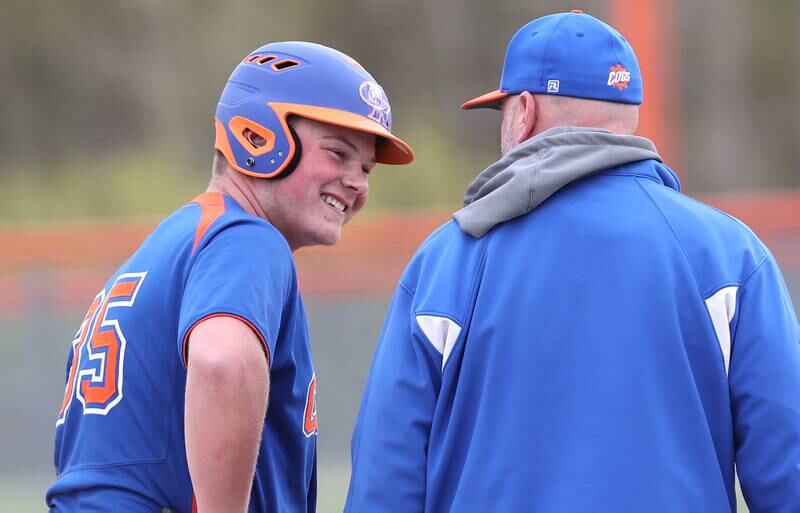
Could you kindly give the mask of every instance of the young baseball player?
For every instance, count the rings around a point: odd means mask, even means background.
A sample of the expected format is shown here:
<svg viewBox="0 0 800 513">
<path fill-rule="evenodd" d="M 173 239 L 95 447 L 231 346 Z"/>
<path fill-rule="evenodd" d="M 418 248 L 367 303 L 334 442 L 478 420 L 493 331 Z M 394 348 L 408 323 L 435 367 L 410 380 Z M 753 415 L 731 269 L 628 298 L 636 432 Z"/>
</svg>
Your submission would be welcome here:
<svg viewBox="0 0 800 513">
<path fill-rule="evenodd" d="M 367 202 L 367 175 L 376 163 L 407 164 L 414 158 L 409 145 L 391 134 L 391 110 L 383 90 L 360 64 L 336 50 L 312 43 L 286 42 L 266 45 L 249 54 L 233 72 L 224 89 L 216 111 L 216 155 L 213 178 L 207 191 L 165 219 L 98 292 L 73 340 L 67 364 L 65 397 L 56 421 L 55 460 L 57 478 L 45 497 L 51 512 L 314 512 L 316 497 L 316 384 L 304 312 L 292 255 L 300 246 L 336 244 L 343 227 Z"/>
<path fill-rule="evenodd" d="M 352 442 L 352 471 L 346 513 L 625 512 L 672 513 L 735 512 L 734 464 L 751 512 L 792 513 L 800 512 L 800 329 L 778 266 L 767 248 L 740 221 L 681 194 L 677 177 L 662 161 L 650 140 L 635 136 L 643 82 L 632 47 L 616 30 L 590 15 L 577 11 L 541 17 L 520 28 L 508 45 L 499 89 L 463 104 L 465 108 L 489 107 L 502 109 L 502 158 L 479 174 L 467 190 L 464 208 L 425 241 L 403 274 L 378 343 Z"/>
</svg>

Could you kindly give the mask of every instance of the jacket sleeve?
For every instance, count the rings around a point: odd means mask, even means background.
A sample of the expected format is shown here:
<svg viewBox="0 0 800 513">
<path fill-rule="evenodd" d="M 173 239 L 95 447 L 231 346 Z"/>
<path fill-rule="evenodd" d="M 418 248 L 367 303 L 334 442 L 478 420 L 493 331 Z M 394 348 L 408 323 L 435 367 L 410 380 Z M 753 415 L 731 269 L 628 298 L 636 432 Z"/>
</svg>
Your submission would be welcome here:
<svg viewBox="0 0 800 513">
<path fill-rule="evenodd" d="M 441 381 L 441 355 L 434 350 L 418 329 L 413 309 L 413 294 L 402 282 L 398 287 L 384 325 L 370 371 L 352 441 L 352 471 L 345 513 L 408 513 L 423 512 L 425 505 L 428 440 Z"/>
<path fill-rule="evenodd" d="M 729 379 L 734 419 L 734 437 L 737 469 L 744 496 L 752 513 L 787 513 L 800 511 L 800 329 L 784 281 L 773 258 L 769 255 L 740 288 L 739 305 L 734 331 Z"/>
</svg>

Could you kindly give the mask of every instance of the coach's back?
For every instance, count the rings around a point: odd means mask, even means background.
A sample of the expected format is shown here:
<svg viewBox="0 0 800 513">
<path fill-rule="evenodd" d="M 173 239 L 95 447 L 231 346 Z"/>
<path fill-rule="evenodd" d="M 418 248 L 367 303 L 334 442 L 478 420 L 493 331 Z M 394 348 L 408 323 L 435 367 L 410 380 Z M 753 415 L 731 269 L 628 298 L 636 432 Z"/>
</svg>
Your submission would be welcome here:
<svg viewBox="0 0 800 513">
<path fill-rule="evenodd" d="M 679 193 L 675 174 L 655 159 L 627 163 L 567 184 L 529 213 L 497 224 L 480 238 L 463 232 L 455 221 L 444 225 L 423 244 L 402 278 L 377 349 L 353 441 L 353 473 L 347 511 L 410 511 L 423 504 L 426 512 L 532 511 L 699 512 L 735 511 L 734 461 L 753 511 L 787 511 L 800 501 L 800 426 L 798 325 L 774 259 L 756 237 L 739 221 Z"/>
</svg>

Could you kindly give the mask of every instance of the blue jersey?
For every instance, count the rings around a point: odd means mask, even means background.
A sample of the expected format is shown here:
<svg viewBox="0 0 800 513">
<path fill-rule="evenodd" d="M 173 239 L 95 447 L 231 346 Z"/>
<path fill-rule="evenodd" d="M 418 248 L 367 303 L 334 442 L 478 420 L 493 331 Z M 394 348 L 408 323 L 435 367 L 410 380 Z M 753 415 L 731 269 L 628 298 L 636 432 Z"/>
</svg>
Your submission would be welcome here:
<svg viewBox="0 0 800 513">
<path fill-rule="evenodd" d="M 234 200 L 219 193 L 206 193 L 165 219 L 110 279 L 94 299 L 73 341 L 67 365 L 65 397 L 57 420 L 55 451 L 56 481 L 48 491 L 46 501 L 52 511 L 161 512 L 164 507 L 180 513 L 190 513 L 195 506 L 185 451 L 184 428 L 184 400 L 186 380 L 186 345 L 193 326 L 213 316 L 237 317 L 251 327 L 262 343 L 270 368 L 270 401 L 257 462 L 249 512 L 313 512 L 316 505 L 316 386 L 304 311 L 290 248 L 281 234 L 266 221 L 246 213 Z"/>
<path fill-rule="evenodd" d="M 352 474 L 346 513 L 621 512 L 692 513 L 735 511 L 734 463 L 752 512 L 800 512 L 800 330 L 785 286 L 773 257 L 749 229 L 733 218 L 680 194 L 673 173 L 655 160 L 643 160 L 605 170 L 569 184 L 531 212 L 498 224 L 481 238 L 468 235 L 452 220 L 427 239 L 409 264 L 399 283 L 377 347 L 352 441 Z"/>
</svg>

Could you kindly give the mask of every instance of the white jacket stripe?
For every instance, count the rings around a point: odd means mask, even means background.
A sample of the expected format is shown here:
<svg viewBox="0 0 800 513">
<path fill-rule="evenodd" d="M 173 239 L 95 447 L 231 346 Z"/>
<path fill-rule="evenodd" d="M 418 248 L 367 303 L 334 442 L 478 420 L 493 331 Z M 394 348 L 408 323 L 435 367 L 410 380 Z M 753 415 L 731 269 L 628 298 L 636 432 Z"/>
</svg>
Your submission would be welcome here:
<svg viewBox="0 0 800 513">
<path fill-rule="evenodd" d="M 429 315 L 417 315 L 416 318 L 418 325 L 434 348 L 442 355 L 442 369 L 443 369 L 462 328 L 457 323 L 450 319 L 445 317 Z"/>
<path fill-rule="evenodd" d="M 738 290 L 738 286 L 729 286 L 721 289 L 705 300 L 706 305 L 713 324 L 722 353 L 726 374 L 729 372 L 731 344 L 730 327 L 730 322 L 735 314 L 736 306 L 736 298 Z"/>
</svg>

